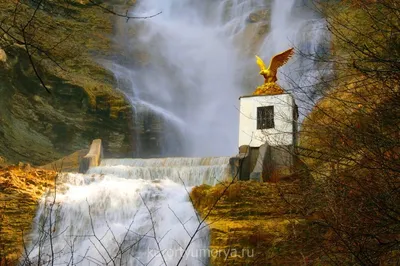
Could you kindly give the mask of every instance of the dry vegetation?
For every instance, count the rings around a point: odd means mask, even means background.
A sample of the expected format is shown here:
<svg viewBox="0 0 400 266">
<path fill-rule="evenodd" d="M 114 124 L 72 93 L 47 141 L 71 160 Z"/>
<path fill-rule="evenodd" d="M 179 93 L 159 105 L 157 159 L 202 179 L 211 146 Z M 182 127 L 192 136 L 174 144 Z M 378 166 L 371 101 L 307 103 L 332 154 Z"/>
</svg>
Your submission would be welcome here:
<svg viewBox="0 0 400 266">
<path fill-rule="evenodd" d="M 322 243 L 320 250 L 329 255 L 331 265 L 398 265 L 400 261 L 400 141 L 400 89 L 399 85 L 400 75 L 400 6 L 398 1 L 389 0 L 377 1 L 365 1 L 361 0 L 340 4 L 329 3 L 324 5 L 323 11 L 328 19 L 328 27 L 333 37 L 333 52 L 330 59 L 334 67 L 334 74 L 322 84 L 326 92 L 324 96 L 304 122 L 302 128 L 300 146 L 308 151 L 301 154 L 316 182 L 312 196 L 315 200 L 315 207 L 320 214 L 319 224 L 329 232 L 329 240 Z"/>
<path fill-rule="evenodd" d="M 400 75 L 400 4 L 394 0 L 372 1 L 361 0 L 337 2 L 324 1 L 319 7 L 328 21 L 328 29 L 331 33 L 332 53 L 322 58 L 314 57 L 316 61 L 330 61 L 334 71 L 332 75 L 322 80 L 318 86 L 323 88 L 324 96 L 315 106 L 302 125 L 300 139 L 300 154 L 315 182 L 306 189 L 296 190 L 299 200 L 287 201 L 282 199 L 291 198 L 293 188 L 277 193 L 278 184 L 235 183 L 213 209 L 208 220 L 211 228 L 211 248 L 216 249 L 244 248 L 253 247 L 256 251 L 256 261 L 230 257 L 228 262 L 220 258 L 211 259 L 217 265 L 400 265 Z M 202 186 L 194 189 L 192 195 L 196 207 L 202 215 L 206 215 L 224 188 L 223 184 L 213 188 Z M 282 188 L 289 185 L 281 183 Z M 303 227 L 294 227 L 299 223 Z"/>
<path fill-rule="evenodd" d="M 23 236 L 29 233 L 36 210 L 38 201 L 47 190 L 53 186 L 57 173 L 50 170 L 45 170 L 33 168 L 28 165 L 21 165 L 19 166 L 9 166 L 4 168 L 0 168 L 0 265 L 15 265 L 20 257 L 23 249 Z"/>
<path fill-rule="evenodd" d="M 303 215 L 305 203 L 300 192 L 300 184 L 298 180 L 290 183 L 269 183 L 247 182 L 241 181 L 233 183 L 224 194 L 225 187 L 230 184 L 220 184 L 214 187 L 204 185 L 194 188 L 191 195 L 194 205 L 202 217 L 209 215 L 206 221 L 209 225 L 211 230 L 211 265 L 298 265 L 316 260 L 321 261 L 318 253 L 313 250 L 318 243 L 318 237 L 322 235 L 313 224 L 313 217 Z"/>
<path fill-rule="evenodd" d="M 195 207 L 203 217 L 209 214 L 207 221 L 211 228 L 211 249 L 231 252 L 246 249 L 255 251 L 253 256 L 217 256 L 211 258 L 214 265 L 398 265 L 400 261 L 400 87 L 400 4 L 395 0 L 369 1 L 360 0 L 337 3 L 324 3 L 322 11 L 328 19 L 328 29 L 332 32 L 333 44 L 331 59 L 336 73 L 320 84 L 326 93 L 303 124 L 300 145 L 310 152 L 300 154 L 316 181 L 310 189 L 302 190 L 299 183 L 270 183 L 236 182 L 222 196 L 226 183 L 211 187 L 205 185 L 195 188 L 191 194 Z M 24 170 L 17 167 L 0 171 L 0 183 L 2 203 L 6 197 L 13 200 L 3 203 L 0 230 L 10 232 L 10 228 L 28 230 L 37 199 L 54 177 L 55 173 L 32 169 Z M 100 29 L 92 23 L 91 13 L 80 3 L 74 3 L 71 8 L 79 19 L 71 25 L 64 26 L 80 29 L 75 45 L 89 48 L 96 46 L 97 42 L 85 42 L 86 29 Z M 70 82 L 86 82 L 80 75 L 91 75 L 97 71 L 86 60 L 76 61 L 72 58 L 65 61 L 68 67 L 80 69 Z M 20 239 L 20 232 L 14 235 L 1 233 L 2 237 L 12 237 L 2 243 L 15 243 L 1 248 L 16 258 L 21 243 L 11 242 L 11 239 Z M 98 80 L 87 86 L 89 94 L 104 89 L 98 86 Z M 13 12 L 9 5 L 13 1 L 4 1 L 0 3 L 1 12 Z M 11 220 L 10 215 L 17 215 L 21 220 Z M 94 77 L 104 75 L 100 70 Z M 37 24 L 38 30 L 47 28 Z M 16 213 L 11 210 L 26 208 Z M 47 16 L 44 11 L 40 11 L 43 18 Z M 105 21 L 103 30 L 109 30 Z M 47 23 L 52 27 L 57 24 Z"/>
</svg>

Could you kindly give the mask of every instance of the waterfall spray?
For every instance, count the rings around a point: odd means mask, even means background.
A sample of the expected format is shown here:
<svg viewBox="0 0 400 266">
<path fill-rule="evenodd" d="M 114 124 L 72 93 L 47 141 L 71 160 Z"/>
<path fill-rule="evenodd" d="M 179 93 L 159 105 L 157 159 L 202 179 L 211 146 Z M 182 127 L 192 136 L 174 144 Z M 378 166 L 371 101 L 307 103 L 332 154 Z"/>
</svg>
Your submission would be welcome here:
<svg viewBox="0 0 400 266">
<path fill-rule="evenodd" d="M 169 130 L 165 130 L 160 134 L 166 136 L 162 145 L 166 149 L 163 155 L 184 156 L 219 156 L 235 154 L 237 149 L 238 127 L 238 97 L 252 92 L 262 79 L 256 76 L 255 53 L 269 59 L 273 54 L 291 47 L 307 47 L 316 51 L 323 40 L 322 30 L 316 31 L 317 27 L 323 29 L 324 23 L 309 11 L 304 15 L 306 8 L 298 7 L 301 1 L 291 0 L 279 1 L 245 0 L 204 1 L 186 0 L 148 0 L 138 1 L 133 10 L 135 14 L 144 16 L 163 11 L 160 15 L 148 20 L 120 24 L 115 39 L 120 50 L 131 57 L 113 61 L 110 68 L 117 78 L 129 79 L 129 86 L 120 89 L 127 91 L 133 105 L 142 105 L 155 114 L 163 118 L 164 124 L 169 125 Z M 283 68 L 280 75 L 299 81 L 299 77 L 303 77 L 301 84 L 307 86 L 304 73 L 315 76 L 313 62 L 304 63 L 305 59 L 297 58 L 297 62 L 302 62 L 302 73 L 299 75 L 299 63 L 294 63 Z M 250 23 L 249 18 L 252 13 L 264 10 L 264 15 L 270 12 L 269 35 L 259 30 L 269 22 L 266 18 Z M 292 92 L 293 86 L 287 81 L 283 86 Z M 141 57 L 147 58 L 145 63 L 134 64 Z M 295 91 L 295 97 L 304 98 L 299 90 Z M 131 30 L 136 33 L 130 35 Z"/>
</svg>

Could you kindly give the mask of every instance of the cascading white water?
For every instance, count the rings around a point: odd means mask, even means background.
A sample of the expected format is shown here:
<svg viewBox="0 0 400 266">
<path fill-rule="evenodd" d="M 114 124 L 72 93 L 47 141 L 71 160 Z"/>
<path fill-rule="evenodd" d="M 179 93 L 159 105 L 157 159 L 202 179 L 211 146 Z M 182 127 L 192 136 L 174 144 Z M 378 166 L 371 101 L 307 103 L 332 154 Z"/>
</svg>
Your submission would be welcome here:
<svg viewBox="0 0 400 266">
<path fill-rule="evenodd" d="M 163 119 L 170 131 L 164 130 L 166 154 L 200 156 L 232 155 L 236 153 L 239 115 L 237 110 L 238 98 L 241 94 L 250 94 L 255 87 L 263 82 L 254 60 L 254 54 L 258 54 L 267 59 L 272 55 L 293 46 L 304 47 L 309 53 L 318 52 L 321 43 L 324 39 L 323 20 L 311 19 L 296 5 L 303 1 L 287 0 L 237 0 L 204 1 L 192 0 L 139 0 L 133 10 L 136 15 L 149 15 L 162 11 L 161 15 L 151 19 L 132 23 L 122 22 L 115 38 L 119 46 L 120 56 L 104 63 L 115 74 L 120 87 L 131 101 L 136 113 L 149 110 Z M 43 200 L 37 215 L 28 257 L 33 261 L 54 259 L 58 265 L 103 265 L 107 264 L 136 265 L 176 265 L 182 253 L 199 224 L 198 218 L 188 198 L 187 192 L 191 186 L 207 183 L 212 185 L 226 178 L 229 173 L 228 158 L 183 158 L 104 160 L 101 166 L 90 170 L 87 175 L 73 174 L 62 176 L 67 187 L 58 191 L 56 198 L 49 197 Z M 308 95 L 303 98 L 289 80 L 294 79 L 303 85 L 319 75 L 313 62 L 296 56 L 278 75 L 287 90 L 293 90 L 297 99 L 307 102 Z M 205 226 L 192 241 L 182 265 L 206 265 L 208 260 L 202 251 L 208 248 L 208 230 Z M 249 14 L 271 8 L 270 34 L 265 35 L 266 20 L 249 23 Z M 146 63 L 136 64 L 142 56 Z M 165 256 L 160 256 L 159 250 L 166 251 Z M 47 207 L 54 202 L 53 212 Z M 308 93 L 314 90 L 310 87 Z"/>
<path fill-rule="evenodd" d="M 325 40 L 323 32 L 324 21 L 316 17 L 309 9 L 302 7 L 303 0 L 270 1 L 266 0 L 222 0 L 218 1 L 178 0 L 138 0 L 131 12 L 138 16 L 146 16 L 162 12 L 162 14 L 150 19 L 133 21 L 128 23 L 124 20 L 118 24 L 115 39 L 120 56 L 105 64 L 120 82 L 120 89 L 126 92 L 133 105 L 140 112 L 142 106 L 164 119 L 167 128 L 162 132 L 165 141 L 161 144 L 165 149 L 163 155 L 182 156 L 222 156 L 234 154 L 237 150 L 238 128 L 238 97 L 245 94 L 250 94 L 263 80 L 258 71 L 254 58 L 255 54 L 261 55 L 267 62 L 272 55 L 293 46 L 299 49 L 306 48 L 307 52 L 316 53 Z M 301 108 L 304 104 L 310 109 L 309 102 L 305 101 L 314 88 L 305 88 L 312 78 L 316 78 L 315 63 L 298 56 L 282 69 L 280 80 L 290 92 L 294 90 Z M 250 24 L 249 17 L 250 13 L 266 10 L 264 17 L 271 13 L 270 23 L 265 19 Z M 260 28 L 270 28 L 270 34 L 261 33 Z M 293 87 L 290 81 L 294 79 L 301 87 Z M 140 59 L 145 63 L 139 64 Z"/>
<path fill-rule="evenodd" d="M 227 166 L 229 162 L 229 157 L 221 157 L 219 158 L 175 158 L 153 159 L 126 159 L 121 161 L 117 164 L 115 164 L 115 160 L 105 160 L 100 167 L 91 170 L 92 173 L 105 174 L 111 174 L 121 177 L 130 178 L 134 177 L 138 178 L 156 180 L 162 176 L 180 184 L 184 183 L 185 186 L 192 186 L 202 184 L 214 185 L 227 179 L 230 174 L 229 169 Z"/>
<path fill-rule="evenodd" d="M 212 184 L 229 179 L 229 158 L 170 158 L 141 160 L 143 159 L 116 159 L 104 160 L 101 167 L 91 168 L 87 174 L 66 174 L 60 178 L 66 187 L 59 189 L 55 197 L 51 195 L 43 199 L 36 217 L 31 243 L 28 249 L 30 262 L 41 265 L 49 263 L 53 258 L 56 265 L 131 265 L 176 265 L 182 256 L 182 265 L 206 265 L 208 260 L 208 228 L 197 215 L 189 199 L 188 192 L 193 186 L 205 183 Z M 31 265 L 26 260 L 25 265 Z M 183 255 L 186 248 L 187 252 Z"/>
</svg>

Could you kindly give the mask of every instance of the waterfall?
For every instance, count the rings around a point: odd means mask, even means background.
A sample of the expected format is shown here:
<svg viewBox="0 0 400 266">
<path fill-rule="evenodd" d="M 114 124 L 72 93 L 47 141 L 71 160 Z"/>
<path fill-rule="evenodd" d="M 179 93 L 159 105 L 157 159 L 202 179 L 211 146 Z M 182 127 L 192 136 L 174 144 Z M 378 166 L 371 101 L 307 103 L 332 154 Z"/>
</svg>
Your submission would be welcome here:
<svg viewBox="0 0 400 266">
<path fill-rule="evenodd" d="M 138 0 L 131 11 L 132 15 L 147 16 L 162 12 L 159 16 L 144 20 L 119 21 L 116 25 L 116 32 L 114 38 L 117 51 L 115 57 L 104 63 L 114 74 L 120 86 L 135 107 L 141 106 L 162 119 L 164 128 L 157 138 L 161 156 L 225 156 L 237 153 L 238 125 L 238 98 L 242 95 L 251 94 L 258 85 L 262 84 L 263 80 L 255 63 L 254 55 L 258 54 L 268 61 L 271 56 L 293 46 L 312 54 L 317 53 L 326 42 L 325 22 L 304 5 L 302 0 L 221 0 L 217 1 L 179 0 Z M 308 87 L 320 74 L 316 73 L 315 63 L 297 55 L 279 74 L 280 83 L 289 91 L 293 91 L 298 99 L 300 107 L 307 106 L 308 111 L 313 104 L 308 97 L 314 92 L 314 87 Z M 144 146 L 139 154 L 141 158 L 154 148 Z"/>
<path fill-rule="evenodd" d="M 229 161 L 229 157 L 221 157 L 219 158 L 174 158 L 152 159 L 127 159 L 123 160 L 113 159 L 104 160 L 101 166 L 93 169 L 89 172 L 94 173 L 112 175 L 127 178 L 138 177 L 136 178 L 158 180 L 163 178 L 167 178 L 172 181 L 187 186 L 193 186 L 203 184 L 214 185 L 227 179 L 230 173 L 228 165 Z"/>
<path fill-rule="evenodd" d="M 238 96 L 252 93 L 256 87 L 263 82 L 254 59 L 255 53 L 267 59 L 274 54 L 293 46 L 311 54 L 326 53 L 325 21 L 301 4 L 303 0 L 203 0 L 138 0 L 130 13 L 140 16 L 148 16 L 163 11 L 159 16 L 145 20 L 118 21 L 114 38 L 117 52 L 114 57 L 103 61 L 104 65 L 114 73 L 120 89 L 132 103 L 138 120 L 142 119 L 144 124 L 134 121 L 143 138 L 138 138 L 139 156 L 222 156 L 237 154 L 238 124 Z M 100 166 L 89 170 L 87 174 L 64 174 L 60 178 L 65 185 L 59 188 L 55 196 L 50 195 L 42 200 L 28 248 L 29 259 L 36 263 L 39 258 L 45 265 L 52 257 L 58 265 L 102 265 L 109 264 L 132 265 L 175 265 L 190 242 L 182 265 L 207 265 L 208 226 L 200 226 L 201 230 L 191 239 L 199 225 L 199 219 L 188 197 L 188 193 L 192 186 L 203 184 L 213 185 L 229 177 L 228 157 L 198 158 L 169 158 L 104 160 Z M 279 81 L 284 88 L 294 93 L 300 107 L 306 109 L 311 105 L 316 89 L 311 85 L 321 74 L 315 62 L 297 55 L 278 74 Z M 148 119 L 142 116 L 156 117 L 157 123 Z M 161 124 L 162 128 L 154 128 L 153 124 Z M 154 148 L 144 142 L 154 143 Z"/>
<path fill-rule="evenodd" d="M 330 64 L 322 62 L 322 58 L 329 53 L 330 45 L 330 37 L 326 29 L 326 21 L 304 4 L 302 3 L 307 1 L 289 0 L 282 1 L 276 0 L 272 4 L 271 25 L 270 31 L 260 46 L 260 53 L 264 58 L 268 58 L 291 47 L 295 47 L 297 53 L 302 54 L 296 56 L 287 64 L 280 69 L 278 76 L 278 81 L 282 87 L 293 93 L 300 110 L 300 121 L 310 112 L 321 95 L 318 89 L 320 79 L 330 74 L 331 68 Z"/>
<path fill-rule="evenodd" d="M 110 264 L 127 265 L 165 265 L 176 265 L 182 255 L 183 257 L 182 265 L 207 265 L 208 257 L 209 230 L 206 224 L 201 224 L 187 193 L 193 186 L 205 183 L 214 184 L 229 178 L 229 158 L 185 158 L 141 159 L 113 159 L 103 160 L 102 165 L 89 170 L 87 174 L 63 174 L 58 182 L 65 184 L 57 190 L 57 195 L 49 195 L 42 200 L 35 221 L 30 245 L 27 250 L 30 262 L 42 265 L 49 263 L 53 257 L 55 265 L 106 265 Z M 190 245 L 184 256 L 183 251 Z M 23 265 L 31 265 L 26 260 Z M 192 236 L 194 240 L 188 245 Z M 163 255 L 158 254 L 161 249 Z"/>
</svg>

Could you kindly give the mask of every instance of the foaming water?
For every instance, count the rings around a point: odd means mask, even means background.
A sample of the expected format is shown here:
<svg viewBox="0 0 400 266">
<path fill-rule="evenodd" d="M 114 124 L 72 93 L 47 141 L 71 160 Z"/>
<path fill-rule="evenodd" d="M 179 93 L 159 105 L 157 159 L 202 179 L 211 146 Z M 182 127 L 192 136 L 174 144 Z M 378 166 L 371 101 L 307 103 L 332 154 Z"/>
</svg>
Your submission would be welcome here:
<svg viewBox="0 0 400 266">
<path fill-rule="evenodd" d="M 115 75 L 120 84 L 120 89 L 124 91 L 135 107 L 143 105 L 149 110 L 162 117 L 170 128 L 162 132 L 166 135 L 161 144 L 164 149 L 164 156 L 225 156 L 237 153 L 238 123 L 238 98 L 242 95 L 250 94 L 263 80 L 258 74 L 258 70 L 254 60 L 254 54 L 262 55 L 268 63 L 270 56 L 293 46 L 312 54 L 318 52 L 325 39 L 325 23 L 308 9 L 302 6 L 303 0 L 268 1 L 260 0 L 233 0 L 211 1 L 185 0 L 138 0 L 131 13 L 140 16 L 148 16 L 162 11 L 161 14 L 151 19 L 117 23 L 115 39 L 120 56 L 105 64 Z M 313 61 L 296 56 L 288 65 L 281 69 L 279 76 L 282 85 L 289 91 L 293 91 L 298 99 L 300 107 L 312 105 L 308 97 L 315 92 L 311 85 L 320 75 Z M 262 11 L 260 20 L 250 22 L 249 17 L 252 13 Z"/>
<path fill-rule="evenodd" d="M 49 195 L 41 201 L 31 239 L 31 243 L 28 247 L 29 259 L 21 263 L 26 265 L 30 263 L 42 265 L 53 261 L 57 265 L 106 265 L 110 264 L 127 265 L 176 265 L 182 256 L 182 265 L 208 265 L 209 231 L 207 225 L 202 223 L 193 207 L 188 195 L 192 186 L 205 183 L 214 184 L 229 178 L 229 158 L 185 158 L 141 159 L 113 159 L 103 160 L 101 166 L 89 169 L 88 174 L 65 174 L 60 177 L 60 183 L 66 184 L 59 188 L 56 195 Z"/>
<path fill-rule="evenodd" d="M 125 165 L 129 166 L 146 167 L 157 167 L 161 166 L 166 167 L 179 167 L 186 166 L 190 167 L 201 166 L 214 166 L 214 165 L 223 167 L 229 163 L 229 157 L 173 157 L 169 158 L 165 158 L 145 159 L 106 159 L 102 160 L 101 165 L 102 166 Z"/>
<path fill-rule="evenodd" d="M 229 163 L 229 157 L 207 157 L 205 158 L 172 158 L 150 159 L 126 159 L 122 160 L 118 159 L 109 159 L 102 162 L 101 166 L 91 169 L 90 173 L 110 175 L 115 175 L 120 177 L 129 178 L 134 177 L 144 179 L 159 180 L 165 178 L 186 186 L 193 186 L 203 184 L 214 185 L 228 179 L 231 175 Z"/>
</svg>

